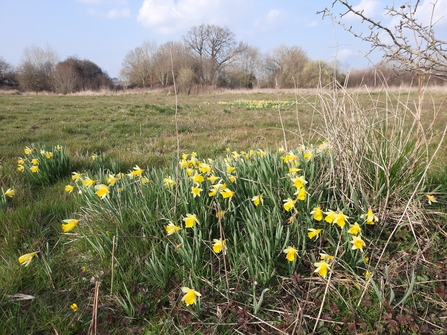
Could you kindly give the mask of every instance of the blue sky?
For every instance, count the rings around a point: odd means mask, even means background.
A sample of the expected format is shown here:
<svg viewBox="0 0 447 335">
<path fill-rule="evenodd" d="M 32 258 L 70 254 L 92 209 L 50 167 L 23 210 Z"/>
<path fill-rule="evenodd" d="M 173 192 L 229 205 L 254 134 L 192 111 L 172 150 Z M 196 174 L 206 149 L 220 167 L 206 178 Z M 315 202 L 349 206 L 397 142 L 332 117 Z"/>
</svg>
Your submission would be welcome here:
<svg viewBox="0 0 447 335">
<path fill-rule="evenodd" d="M 57 51 L 61 60 L 74 55 L 94 62 L 112 77 L 118 76 L 122 61 L 127 53 L 140 45 L 146 40 L 155 42 L 159 45 L 170 40 L 178 41 L 193 26 L 206 23 L 229 27 L 235 34 L 237 39 L 258 47 L 264 52 L 282 44 L 290 46 L 296 45 L 305 50 L 310 58 L 331 61 L 336 57 L 343 69 L 363 68 L 371 64 L 364 56 L 369 46 L 355 38 L 328 19 L 315 14 L 326 7 L 331 8 L 333 0 L 138 0 L 0 0 L 0 11 L 3 15 L 0 21 L 0 57 L 15 66 L 19 64 L 25 48 L 35 45 L 41 47 L 49 46 Z M 390 1 L 370 0 L 351 0 L 349 3 L 362 9 L 366 15 L 388 24 L 392 24 L 389 19 L 383 16 L 385 6 L 394 4 L 396 7 L 404 2 L 399 0 Z M 441 38 L 447 41 L 447 0 L 438 0 L 435 15 L 439 21 L 436 26 Z M 422 20 L 429 20 L 433 0 L 422 0 L 419 11 Z M 358 19 L 348 16 L 344 19 L 348 26 L 359 27 L 363 26 Z M 370 56 L 372 63 L 380 60 L 380 54 L 376 53 Z M 333 9 L 338 15 L 343 9 L 339 6 Z"/>
</svg>

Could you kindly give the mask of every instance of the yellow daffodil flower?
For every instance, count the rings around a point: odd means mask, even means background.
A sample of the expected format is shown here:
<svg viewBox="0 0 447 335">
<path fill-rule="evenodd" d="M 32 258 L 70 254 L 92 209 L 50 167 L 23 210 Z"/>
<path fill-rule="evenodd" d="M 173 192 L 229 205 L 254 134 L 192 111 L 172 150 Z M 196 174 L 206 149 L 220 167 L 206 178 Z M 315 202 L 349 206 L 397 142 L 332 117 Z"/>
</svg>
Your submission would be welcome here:
<svg viewBox="0 0 447 335">
<path fill-rule="evenodd" d="M 331 224 L 334 221 L 337 214 L 333 211 L 329 210 L 328 212 L 324 212 L 325 216 L 326 214 L 325 220 L 326 222 Z"/>
<path fill-rule="evenodd" d="M 196 304 L 197 297 L 200 297 L 201 295 L 201 294 L 193 289 L 191 289 L 187 287 L 181 287 L 182 292 L 185 293 L 185 294 L 182 299 L 183 303 L 184 301 L 186 305 L 189 305 Z"/>
<path fill-rule="evenodd" d="M 366 245 L 365 243 L 360 236 L 353 236 L 352 239 L 353 237 L 352 241 L 349 242 L 354 245 L 352 247 L 351 249 L 353 250 L 360 249 L 358 250 L 363 251 L 363 247 Z"/>
<path fill-rule="evenodd" d="M 39 160 L 35 158 L 36 159 L 32 159 L 31 162 L 33 165 L 38 165 L 39 164 Z"/>
<path fill-rule="evenodd" d="M 32 153 L 33 149 L 32 149 L 28 147 L 27 146 L 24 150 L 25 155 L 28 155 Z"/>
<path fill-rule="evenodd" d="M 283 200 L 284 203 L 283 208 L 287 211 L 289 211 L 296 206 L 295 205 L 296 200 L 292 200 L 291 198 L 286 198 L 288 199 Z"/>
<path fill-rule="evenodd" d="M 30 167 L 31 172 L 33 173 L 37 173 L 39 171 L 39 167 L 36 165 L 32 165 L 34 166 Z"/>
<path fill-rule="evenodd" d="M 81 173 L 77 172 L 72 172 L 72 176 L 71 177 L 73 181 L 77 181 L 81 179 L 82 176 Z"/>
<path fill-rule="evenodd" d="M 203 174 L 207 174 L 207 173 L 211 172 L 212 169 L 210 165 L 206 163 L 202 162 L 200 162 L 198 166 L 201 173 Z"/>
<path fill-rule="evenodd" d="M 141 177 L 140 182 L 143 184 L 147 184 L 151 181 L 146 177 Z"/>
<path fill-rule="evenodd" d="M 26 254 L 25 254 L 19 257 L 18 259 L 19 263 L 25 266 L 26 267 L 30 264 L 33 258 L 38 252 L 34 252 Z"/>
<path fill-rule="evenodd" d="M 78 309 L 78 307 L 76 303 L 74 303 L 70 305 L 70 307 L 75 313 Z"/>
<path fill-rule="evenodd" d="M 70 185 L 66 185 L 65 188 L 65 192 L 70 193 L 73 191 L 74 187 L 75 186 Z"/>
<path fill-rule="evenodd" d="M 217 211 L 216 214 L 216 218 L 221 219 L 226 213 L 226 211 Z"/>
<path fill-rule="evenodd" d="M 15 194 L 15 190 L 10 188 L 9 188 L 5 191 L 4 195 L 5 193 L 5 196 L 9 197 L 13 197 Z"/>
<path fill-rule="evenodd" d="M 313 214 L 313 219 L 317 221 L 321 221 L 323 218 L 323 213 L 320 207 L 320 206 L 314 208 L 313 209 L 310 213 L 312 216 Z"/>
<path fill-rule="evenodd" d="M 236 167 L 228 165 L 226 167 L 226 171 L 228 174 L 232 174 L 234 171 L 235 173 Z"/>
<path fill-rule="evenodd" d="M 214 175 L 209 175 L 211 176 L 207 177 L 207 180 L 211 182 L 213 185 L 218 179 L 219 181 L 219 177 L 218 177 Z"/>
<path fill-rule="evenodd" d="M 305 189 L 305 187 L 301 187 L 303 188 L 298 189 L 296 193 L 295 193 L 297 196 L 297 200 L 304 201 L 306 198 L 307 193 Z"/>
<path fill-rule="evenodd" d="M 145 170 L 140 168 L 138 165 L 135 165 L 135 167 L 133 167 L 132 175 L 135 177 L 137 176 L 141 176 L 142 174 Z"/>
<path fill-rule="evenodd" d="M 204 182 L 204 179 L 203 175 L 199 174 L 194 174 L 196 175 L 193 175 L 191 179 L 192 179 L 192 181 L 196 184 L 200 184 Z"/>
<path fill-rule="evenodd" d="M 102 199 L 104 199 L 109 193 L 109 189 L 107 185 L 101 184 L 99 184 L 95 186 L 96 191 L 95 194 Z"/>
<path fill-rule="evenodd" d="M 342 211 L 338 212 L 340 213 L 335 214 L 335 217 L 333 222 L 337 224 L 338 226 L 343 227 L 344 227 L 347 222 L 348 216 L 344 215 Z"/>
<path fill-rule="evenodd" d="M 302 188 L 307 182 L 304 177 L 305 176 L 299 176 L 301 177 L 292 178 L 291 180 L 295 187 L 298 189 Z"/>
<path fill-rule="evenodd" d="M 76 227 L 79 222 L 79 220 L 71 219 L 65 219 L 67 220 L 63 220 L 64 224 L 62 224 L 62 229 L 65 233 L 70 231 Z"/>
<path fill-rule="evenodd" d="M 326 277 L 328 272 L 330 268 L 329 264 L 324 261 L 320 261 L 322 262 L 318 262 L 314 263 L 315 268 L 316 268 L 314 272 L 318 273 L 321 277 Z"/>
<path fill-rule="evenodd" d="M 201 197 L 200 196 L 200 195 L 203 190 L 203 189 L 200 188 L 195 186 L 192 186 L 191 189 L 191 194 L 192 192 L 194 199 L 197 196 Z"/>
<path fill-rule="evenodd" d="M 357 222 L 356 222 L 352 225 L 350 225 L 350 227 L 348 231 L 349 234 L 353 235 L 357 235 L 361 233 L 361 228 Z"/>
<path fill-rule="evenodd" d="M 171 188 L 176 185 L 176 182 L 175 181 L 170 178 L 172 177 L 167 177 L 163 179 L 164 184 L 166 188 Z"/>
<path fill-rule="evenodd" d="M 262 194 L 255 196 L 251 199 L 255 206 L 259 206 L 258 205 L 263 203 L 263 194 Z"/>
<path fill-rule="evenodd" d="M 432 195 L 427 194 L 426 196 L 429 204 L 432 205 L 430 204 L 435 203 L 437 202 L 436 198 Z"/>
<path fill-rule="evenodd" d="M 114 186 L 119 179 L 112 174 L 109 174 L 106 178 L 106 183 L 111 186 Z"/>
<path fill-rule="evenodd" d="M 167 233 L 167 235 L 171 235 L 175 233 L 177 231 L 181 230 L 181 228 L 175 225 L 172 222 L 170 223 L 169 224 L 165 226 L 165 229 Z"/>
<path fill-rule="evenodd" d="M 320 229 L 308 228 L 308 235 L 309 239 L 311 239 L 315 237 L 317 238 L 315 239 L 317 239 L 322 230 L 323 229 Z"/>
<path fill-rule="evenodd" d="M 19 165 L 23 165 L 25 163 L 25 159 L 19 157 L 18 161 L 17 159 L 17 164 Z"/>
<path fill-rule="evenodd" d="M 195 214 L 186 214 L 186 217 L 182 219 L 185 223 L 185 226 L 188 228 L 192 228 L 196 222 L 197 223 L 199 224 L 199 222 Z"/>
<path fill-rule="evenodd" d="M 372 274 L 368 271 L 367 271 L 363 274 L 365 275 L 365 279 L 368 280 L 371 278 Z"/>
<path fill-rule="evenodd" d="M 235 193 L 236 192 L 229 190 L 231 189 L 226 188 L 222 190 L 220 191 L 222 192 L 220 192 L 223 198 L 232 198 Z"/>
<path fill-rule="evenodd" d="M 217 254 L 221 252 L 226 253 L 226 240 L 218 239 L 213 239 L 213 251 Z"/>
<path fill-rule="evenodd" d="M 25 168 L 24 165 L 18 165 L 17 170 L 21 172 L 23 172 Z"/>
<path fill-rule="evenodd" d="M 290 246 L 283 250 L 283 251 L 286 255 L 286 259 L 291 262 L 295 261 L 296 257 L 296 256 L 298 253 L 297 249 L 296 249 L 293 247 Z"/>
<path fill-rule="evenodd" d="M 46 158 L 49 159 L 53 157 L 53 153 L 51 152 L 46 152 L 45 155 Z"/>
<path fill-rule="evenodd" d="M 359 217 L 363 219 L 365 219 L 365 223 L 371 225 L 373 225 L 379 220 L 377 216 L 375 215 L 374 214 L 371 208 L 369 208 L 368 212 L 365 214 L 363 214 Z"/>
<path fill-rule="evenodd" d="M 334 256 L 326 254 L 327 253 L 320 253 L 320 259 L 328 263 L 332 261 L 334 258 Z"/>
<path fill-rule="evenodd" d="M 96 183 L 96 181 L 91 179 L 88 177 L 86 177 L 83 181 L 83 185 L 86 187 L 90 187 Z"/>
</svg>

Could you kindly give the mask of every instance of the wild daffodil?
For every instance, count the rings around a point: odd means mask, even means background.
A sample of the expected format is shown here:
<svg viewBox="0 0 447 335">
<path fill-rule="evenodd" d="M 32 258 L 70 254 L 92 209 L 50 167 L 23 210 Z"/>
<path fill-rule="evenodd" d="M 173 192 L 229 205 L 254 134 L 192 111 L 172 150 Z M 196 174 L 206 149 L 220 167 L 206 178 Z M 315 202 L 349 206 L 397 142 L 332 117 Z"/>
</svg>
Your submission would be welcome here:
<svg viewBox="0 0 447 335">
<path fill-rule="evenodd" d="M 75 186 L 70 185 L 66 185 L 65 188 L 65 192 L 70 193 L 73 191 L 74 187 Z"/>
<path fill-rule="evenodd" d="M 298 176 L 300 177 L 293 178 L 291 179 L 295 187 L 298 189 L 302 188 L 307 182 L 304 177 L 305 176 Z"/>
<path fill-rule="evenodd" d="M 361 228 L 357 222 L 356 222 L 352 225 L 350 225 L 350 227 L 348 231 L 349 234 L 354 235 L 359 235 L 361 232 Z"/>
<path fill-rule="evenodd" d="M 204 176 L 200 174 L 197 174 L 197 173 L 191 177 L 192 181 L 196 184 L 200 184 L 204 182 Z"/>
<path fill-rule="evenodd" d="M 371 272 L 368 271 L 367 270 L 364 274 L 366 280 L 369 280 L 370 279 L 372 275 Z"/>
<path fill-rule="evenodd" d="M 317 239 L 319 235 L 322 231 L 322 229 L 320 229 L 308 228 L 308 235 L 309 239 L 313 239 L 315 237 Z"/>
<path fill-rule="evenodd" d="M 32 153 L 33 149 L 32 149 L 28 147 L 27 146 L 24 150 L 25 155 L 28 155 Z"/>
<path fill-rule="evenodd" d="M 71 177 L 73 181 L 77 181 L 81 179 L 82 175 L 81 173 L 77 172 L 72 172 L 72 176 Z"/>
<path fill-rule="evenodd" d="M 199 224 L 199 222 L 195 214 L 186 214 L 186 217 L 182 219 L 185 223 L 185 226 L 188 228 L 193 228 L 194 224 L 197 223 Z"/>
<path fill-rule="evenodd" d="M 99 184 L 95 186 L 96 191 L 95 194 L 102 199 L 103 199 L 109 195 L 109 187 L 107 185 L 101 184 Z"/>
<path fill-rule="evenodd" d="M 299 188 L 295 194 L 297 195 L 297 200 L 304 201 L 306 198 L 307 193 L 305 189 L 305 187 L 300 187 L 302 188 Z"/>
<path fill-rule="evenodd" d="M 200 171 L 202 174 L 206 174 L 210 172 L 211 172 L 212 168 L 209 164 L 202 162 L 200 162 L 198 166 Z"/>
<path fill-rule="evenodd" d="M 213 251 L 217 254 L 221 252 L 226 253 L 226 240 L 218 239 L 213 239 Z"/>
<path fill-rule="evenodd" d="M 218 177 L 214 175 L 211 175 L 207 177 L 207 180 L 211 182 L 213 185 L 218 179 L 219 181 L 219 177 Z"/>
<path fill-rule="evenodd" d="M 172 222 L 170 223 L 169 224 L 165 226 L 165 228 L 167 235 L 171 235 L 175 233 L 176 232 L 181 230 L 181 228 L 175 225 Z"/>
<path fill-rule="evenodd" d="M 369 225 L 374 225 L 376 221 L 377 223 L 379 219 L 378 218 L 373 212 L 371 208 L 369 208 L 367 213 L 360 216 L 360 218 L 365 219 L 365 223 Z"/>
<path fill-rule="evenodd" d="M 172 179 L 170 178 L 172 177 L 167 177 L 163 179 L 163 182 L 166 188 L 171 188 L 176 185 L 176 182 Z"/>
<path fill-rule="evenodd" d="M 354 250 L 358 249 L 363 252 L 363 248 L 366 244 L 365 243 L 360 236 L 353 236 L 352 239 L 353 240 L 349 242 L 354 245 L 352 247 L 351 249 Z"/>
<path fill-rule="evenodd" d="M 296 257 L 296 256 L 298 253 L 297 249 L 291 246 L 290 246 L 283 250 L 283 251 L 286 255 L 286 259 L 291 262 L 295 261 Z"/>
<path fill-rule="evenodd" d="M 53 157 L 53 153 L 51 152 L 46 152 L 45 155 L 46 158 L 49 159 Z"/>
<path fill-rule="evenodd" d="M 313 208 L 313 209 L 310 213 L 312 216 L 313 214 L 313 219 L 317 221 L 321 221 L 323 218 L 323 213 L 320 206 Z"/>
<path fill-rule="evenodd" d="M 255 196 L 251 199 L 255 206 L 257 206 L 263 203 L 263 194 L 261 194 L 256 196 Z"/>
<path fill-rule="evenodd" d="M 78 309 L 78 307 L 76 303 L 74 303 L 70 305 L 70 307 L 75 313 Z"/>
<path fill-rule="evenodd" d="M 106 181 L 107 185 L 114 186 L 119 179 L 113 174 L 110 174 L 106 177 Z"/>
<path fill-rule="evenodd" d="M 96 180 L 94 180 L 88 177 L 86 177 L 83 181 L 83 185 L 86 187 L 90 187 L 96 183 Z"/>
<path fill-rule="evenodd" d="M 222 192 L 220 192 L 223 198 L 232 198 L 234 196 L 235 192 L 230 190 L 231 189 L 226 188 L 222 190 L 220 191 Z"/>
<path fill-rule="evenodd" d="M 197 196 L 201 197 L 200 196 L 200 195 L 203 190 L 203 189 L 200 188 L 195 186 L 192 186 L 191 189 L 191 194 L 192 192 L 194 199 Z"/>
<path fill-rule="evenodd" d="M 320 259 L 326 262 L 327 263 L 331 262 L 334 258 L 334 256 L 324 253 L 320 253 Z"/>
<path fill-rule="evenodd" d="M 30 167 L 31 172 L 33 173 L 37 173 L 39 171 L 39 167 L 36 165 L 34 165 Z"/>
<path fill-rule="evenodd" d="M 283 207 L 286 211 L 290 211 L 291 209 L 295 207 L 296 200 L 292 200 L 291 198 L 286 198 L 288 199 L 283 200 L 284 204 Z"/>
<path fill-rule="evenodd" d="M 18 258 L 19 263 L 25 266 L 26 267 L 30 264 L 33 258 L 38 252 L 31 252 L 33 253 L 28 253 L 23 255 Z"/>
<path fill-rule="evenodd" d="M 426 194 L 427 199 L 430 206 L 432 203 L 436 203 L 437 201 L 435 197 L 435 196 L 428 194 Z"/>
<path fill-rule="evenodd" d="M 318 262 L 314 263 L 315 268 L 317 268 L 313 271 L 317 273 L 322 277 L 326 277 L 330 268 L 329 264 L 324 261 L 320 261 L 322 262 Z"/>
<path fill-rule="evenodd" d="M 62 221 L 65 223 L 61 225 L 62 227 L 63 232 L 68 232 L 75 228 L 79 222 L 79 220 L 71 219 L 67 219 Z"/>
<path fill-rule="evenodd" d="M 4 195 L 5 193 L 5 196 L 9 197 L 13 197 L 15 194 L 15 190 L 10 188 L 9 188 L 5 191 Z"/>
<path fill-rule="evenodd" d="M 24 165 L 18 165 L 17 170 L 21 172 L 23 172 L 25 168 Z"/>
<path fill-rule="evenodd" d="M 335 211 L 329 210 L 328 212 L 324 212 L 325 216 L 326 214 L 325 220 L 326 222 L 331 224 L 332 223 L 333 223 L 337 214 L 337 213 L 333 212 Z"/>
<path fill-rule="evenodd" d="M 39 160 L 35 158 L 36 159 L 32 159 L 31 162 L 33 165 L 38 165 L 39 164 Z"/>
<path fill-rule="evenodd" d="M 201 295 L 201 294 L 193 289 L 186 287 L 181 287 L 182 292 L 185 293 L 185 294 L 182 299 L 183 303 L 184 301 L 186 305 L 189 305 L 196 304 L 197 297 L 200 297 Z"/>
<path fill-rule="evenodd" d="M 344 215 L 342 211 L 339 211 L 341 212 L 335 214 L 335 217 L 333 222 L 337 224 L 338 226 L 343 227 L 344 227 L 347 222 L 348 216 Z"/>
</svg>

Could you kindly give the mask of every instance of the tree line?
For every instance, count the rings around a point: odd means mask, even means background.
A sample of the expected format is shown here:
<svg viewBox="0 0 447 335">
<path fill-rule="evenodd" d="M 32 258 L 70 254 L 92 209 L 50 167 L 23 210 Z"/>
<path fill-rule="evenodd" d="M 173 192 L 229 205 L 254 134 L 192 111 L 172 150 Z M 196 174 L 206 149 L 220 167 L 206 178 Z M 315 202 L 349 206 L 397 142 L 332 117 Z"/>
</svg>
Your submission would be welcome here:
<svg viewBox="0 0 447 335">
<path fill-rule="evenodd" d="M 101 68 L 91 61 L 72 56 L 60 62 L 56 51 L 48 46 L 41 48 L 34 46 L 24 50 L 22 60 L 16 70 L 0 57 L 0 86 L 17 87 L 25 91 L 51 91 L 62 94 L 90 90 L 126 88 L 154 88 L 175 86 L 180 93 L 189 94 L 194 90 L 199 91 L 204 87 L 243 88 L 306 88 L 327 87 L 335 84 L 349 87 L 368 86 L 410 84 L 414 79 L 415 74 L 403 71 L 396 71 L 396 67 L 390 63 L 371 68 L 357 70 L 346 73 L 341 72 L 338 65 L 319 60 L 311 60 L 301 47 L 281 45 L 263 53 L 256 47 L 237 40 L 235 34 L 228 28 L 210 24 L 203 24 L 192 28 L 178 41 L 172 41 L 159 45 L 154 41 L 146 41 L 126 54 L 122 62 L 117 86 Z"/>
</svg>

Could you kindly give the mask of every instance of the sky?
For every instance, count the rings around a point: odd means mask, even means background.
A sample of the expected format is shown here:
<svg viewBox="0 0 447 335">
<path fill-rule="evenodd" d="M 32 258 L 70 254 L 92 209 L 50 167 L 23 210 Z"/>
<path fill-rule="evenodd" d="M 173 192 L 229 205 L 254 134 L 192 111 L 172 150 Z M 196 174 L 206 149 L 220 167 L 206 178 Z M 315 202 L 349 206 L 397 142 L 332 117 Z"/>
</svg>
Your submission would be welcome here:
<svg viewBox="0 0 447 335">
<path fill-rule="evenodd" d="M 328 7 L 336 15 L 344 11 L 341 6 L 332 7 L 333 0 L 62 0 L 0 0 L 0 12 L 2 16 L 0 23 L 0 57 L 13 66 L 19 66 L 25 49 L 34 46 L 45 48 L 49 46 L 58 53 L 60 60 L 73 56 L 94 62 L 111 77 L 118 77 L 122 62 L 128 52 L 140 46 L 147 40 L 160 45 L 168 41 L 180 41 L 190 28 L 204 23 L 228 27 L 236 36 L 237 40 L 259 48 L 262 53 L 282 45 L 297 46 L 304 50 L 311 59 L 319 59 L 330 62 L 337 61 L 343 71 L 364 68 L 380 60 L 381 55 L 378 51 L 365 57 L 369 49 L 369 45 L 352 36 L 329 18 L 316 13 Z M 385 14 L 385 6 L 400 6 L 405 0 L 349 0 L 350 4 L 363 11 L 364 15 L 380 21 L 389 27 L 395 23 Z M 437 21 L 436 29 L 437 37 L 447 41 L 447 0 L 437 0 L 433 19 Z M 425 23 L 431 18 L 433 0 L 421 0 L 418 11 L 420 20 Z M 368 26 L 352 15 L 345 15 L 343 22 L 359 31 L 366 31 Z"/>
</svg>

